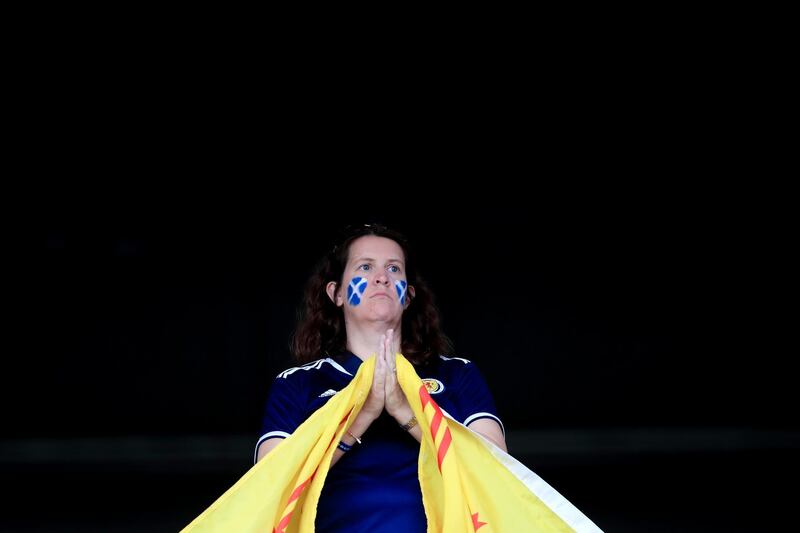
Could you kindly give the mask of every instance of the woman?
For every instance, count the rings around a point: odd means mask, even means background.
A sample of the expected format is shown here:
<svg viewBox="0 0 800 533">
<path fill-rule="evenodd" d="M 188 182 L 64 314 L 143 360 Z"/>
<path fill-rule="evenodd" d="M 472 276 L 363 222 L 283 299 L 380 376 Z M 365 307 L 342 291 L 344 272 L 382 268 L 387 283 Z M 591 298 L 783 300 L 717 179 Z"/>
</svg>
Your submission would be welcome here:
<svg viewBox="0 0 800 533">
<path fill-rule="evenodd" d="M 423 532 L 427 530 L 417 471 L 421 431 L 397 380 L 394 354 L 399 351 L 411 362 L 433 398 L 448 415 L 506 449 L 503 429 L 490 392 L 475 365 L 466 359 L 445 357 L 450 344 L 440 330 L 440 322 L 431 294 L 417 272 L 405 237 L 381 225 L 365 225 L 350 230 L 322 261 L 306 286 L 304 309 L 293 340 L 293 353 L 303 365 L 282 371 L 273 382 L 267 403 L 262 434 L 256 447 L 256 461 L 262 458 L 354 377 L 360 364 L 373 355 L 377 358 L 373 382 L 367 400 L 335 452 L 317 509 L 316 528 L 320 531 Z"/>
</svg>

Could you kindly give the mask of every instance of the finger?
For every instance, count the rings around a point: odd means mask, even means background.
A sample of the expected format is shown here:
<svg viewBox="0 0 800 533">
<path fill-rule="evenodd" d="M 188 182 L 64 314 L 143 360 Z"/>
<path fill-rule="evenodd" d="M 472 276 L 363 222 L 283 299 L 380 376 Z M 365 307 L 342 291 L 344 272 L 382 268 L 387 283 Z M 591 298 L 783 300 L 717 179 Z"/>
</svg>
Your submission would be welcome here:
<svg viewBox="0 0 800 533">
<path fill-rule="evenodd" d="M 385 378 L 387 383 L 393 380 L 395 375 L 392 364 L 389 362 L 390 360 L 388 356 L 386 356 L 383 364 L 385 371 Z"/>
<path fill-rule="evenodd" d="M 374 378 L 374 383 L 383 386 L 385 381 L 386 367 L 384 352 L 383 341 L 383 336 L 379 345 L 378 353 L 376 357 L 376 364 Z"/>
<path fill-rule="evenodd" d="M 396 379 L 394 374 L 391 369 L 392 368 L 387 368 L 386 371 L 384 383 L 384 387 L 385 393 L 387 397 L 393 393 L 396 386 Z"/>
<path fill-rule="evenodd" d="M 386 357 L 386 336 L 384 335 L 381 340 L 381 354 L 383 363 L 385 364 L 387 369 L 389 368 Z"/>
<path fill-rule="evenodd" d="M 394 333 L 393 330 L 389 330 L 389 334 L 387 339 L 386 358 L 388 366 L 391 370 L 392 374 L 395 374 L 396 378 L 396 356 L 395 352 L 393 348 L 393 337 Z"/>
<path fill-rule="evenodd" d="M 388 330 L 386 342 L 384 353 L 385 353 L 386 376 L 385 385 L 385 390 L 387 394 L 393 393 L 396 388 L 397 380 L 394 356 L 392 346 L 393 330 Z"/>
</svg>

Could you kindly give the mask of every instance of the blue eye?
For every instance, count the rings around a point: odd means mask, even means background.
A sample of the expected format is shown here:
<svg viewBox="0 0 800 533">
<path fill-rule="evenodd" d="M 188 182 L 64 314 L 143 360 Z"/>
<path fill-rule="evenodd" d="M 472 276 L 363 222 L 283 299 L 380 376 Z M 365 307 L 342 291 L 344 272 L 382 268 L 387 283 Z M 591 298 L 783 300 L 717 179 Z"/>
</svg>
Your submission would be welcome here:
<svg viewBox="0 0 800 533">
<path fill-rule="evenodd" d="M 394 273 L 398 273 L 400 271 L 399 267 L 395 265 L 391 265 L 389 268 L 390 272 Z"/>
<path fill-rule="evenodd" d="M 357 268 L 360 270 L 362 270 L 367 271 L 372 267 L 368 264 L 363 264 Z"/>
</svg>

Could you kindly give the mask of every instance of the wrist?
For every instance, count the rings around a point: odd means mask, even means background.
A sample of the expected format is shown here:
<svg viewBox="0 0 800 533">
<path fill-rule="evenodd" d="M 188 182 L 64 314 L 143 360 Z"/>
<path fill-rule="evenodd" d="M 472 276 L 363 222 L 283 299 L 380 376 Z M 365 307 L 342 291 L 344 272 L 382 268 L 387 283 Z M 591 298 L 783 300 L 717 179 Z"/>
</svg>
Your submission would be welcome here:
<svg viewBox="0 0 800 533">
<path fill-rule="evenodd" d="M 414 415 L 413 411 L 410 406 L 406 403 L 407 404 L 397 409 L 394 413 L 390 413 L 397 423 L 401 425 L 406 424 Z"/>
<path fill-rule="evenodd" d="M 380 412 L 376 413 L 362 409 L 357 416 L 354 425 L 362 423 L 368 426 L 373 422 L 380 416 Z"/>
</svg>

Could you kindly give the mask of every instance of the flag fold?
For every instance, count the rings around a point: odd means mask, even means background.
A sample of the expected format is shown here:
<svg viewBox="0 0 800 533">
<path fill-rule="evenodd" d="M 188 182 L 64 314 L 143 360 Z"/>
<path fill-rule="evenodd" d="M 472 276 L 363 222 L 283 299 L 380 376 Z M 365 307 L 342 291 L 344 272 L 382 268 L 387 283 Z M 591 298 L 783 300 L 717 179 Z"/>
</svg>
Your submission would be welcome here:
<svg viewBox="0 0 800 533">
<path fill-rule="evenodd" d="M 429 533 L 447 532 L 480 533 L 507 532 L 601 532 L 599 528 L 537 475 L 484 437 L 465 427 L 444 412 L 431 397 L 411 364 L 400 354 L 396 354 L 398 381 L 419 423 L 422 434 L 418 463 L 419 480 Z M 369 393 L 375 368 L 375 356 L 363 363 L 349 385 L 337 393 L 185 528 L 181 533 L 238 532 L 313 533 L 317 505 L 336 446 L 361 409 Z"/>
</svg>

